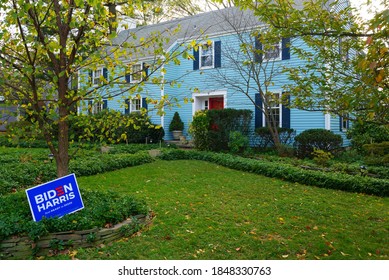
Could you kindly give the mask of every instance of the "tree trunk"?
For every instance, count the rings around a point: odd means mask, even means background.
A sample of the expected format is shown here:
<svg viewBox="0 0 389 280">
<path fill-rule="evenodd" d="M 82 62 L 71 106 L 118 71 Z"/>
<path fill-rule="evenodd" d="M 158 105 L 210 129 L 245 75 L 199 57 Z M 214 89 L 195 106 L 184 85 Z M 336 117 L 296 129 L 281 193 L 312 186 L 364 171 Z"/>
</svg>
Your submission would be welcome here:
<svg viewBox="0 0 389 280">
<path fill-rule="evenodd" d="M 57 177 L 62 177 L 68 175 L 69 171 L 69 143 L 68 138 L 69 132 L 69 128 L 67 120 L 62 117 L 63 113 L 61 113 L 61 110 L 66 112 L 66 108 L 62 108 L 62 105 L 60 108 L 60 115 L 58 137 L 58 153 L 56 157 L 57 173 Z"/>
</svg>

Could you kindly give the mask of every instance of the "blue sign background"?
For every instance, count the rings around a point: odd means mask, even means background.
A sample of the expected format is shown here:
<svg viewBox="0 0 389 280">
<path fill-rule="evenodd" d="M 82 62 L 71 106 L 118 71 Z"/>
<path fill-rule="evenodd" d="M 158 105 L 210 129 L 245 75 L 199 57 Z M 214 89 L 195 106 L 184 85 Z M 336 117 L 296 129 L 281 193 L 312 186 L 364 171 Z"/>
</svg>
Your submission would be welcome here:
<svg viewBox="0 0 389 280">
<path fill-rule="evenodd" d="M 71 174 L 26 190 L 26 193 L 34 221 L 39 221 L 43 218 L 60 217 L 75 212 L 84 208 L 83 203 L 76 179 L 75 174 Z"/>
</svg>

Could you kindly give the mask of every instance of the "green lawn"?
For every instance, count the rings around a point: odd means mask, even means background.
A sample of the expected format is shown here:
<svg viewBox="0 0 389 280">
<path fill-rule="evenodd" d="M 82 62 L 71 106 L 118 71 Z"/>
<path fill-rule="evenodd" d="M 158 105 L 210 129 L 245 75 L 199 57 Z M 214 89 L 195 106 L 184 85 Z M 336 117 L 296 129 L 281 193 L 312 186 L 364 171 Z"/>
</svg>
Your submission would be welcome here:
<svg viewBox="0 0 389 280">
<path fill-rule="evenodd" d="M 112 190 L 133 195 L 145 199 L 155 215 L 153 223 L 136 236 L 93 249 L 79 249 L 70 253 L 78 259 L 262 259 L 389 259 L 389 198 L 383 198 L 299 185 L 225 168 L 210 163 L 198 161 L 163 161 L 159 160 L 153 163 L 88 177 L 77 178 L 80 188 Z M 67 254 L 55 258 L 71 258 Z"/>
</svg>

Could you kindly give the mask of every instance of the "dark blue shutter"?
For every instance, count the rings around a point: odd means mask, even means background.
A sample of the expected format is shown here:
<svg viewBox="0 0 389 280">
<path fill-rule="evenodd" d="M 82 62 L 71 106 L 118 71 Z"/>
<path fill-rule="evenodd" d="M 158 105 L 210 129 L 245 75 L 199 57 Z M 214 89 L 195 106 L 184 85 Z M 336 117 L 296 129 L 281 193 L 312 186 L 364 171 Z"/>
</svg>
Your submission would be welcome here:
<svg viewBox="0 0 389 280">
<path fill-rule="evenodd" d="M 258 128 L 263 126 L 263 113 L 261 109 L 259 108 L 262 108 L 262 101 L 261 94 L 257 93 L 256 95 L 255 93 L 255 128 Z"/>
<path fill-rule="evenodd" d="M 214 42 L 214 46 L 215 50 L 214 48 L 215 60 L 215 68 L 217 68 L 221 67 L 221 41 L 216 41 Z"/>
<path fill-rule="evenodd" d="M 198 70 L 199 68 L 199 49 L 197 50 L 193 49 L 193 58 L 194 56 L 193 65 L 193 70 Z"/>
<path fill-rule="evenodd" d="M 142 98 L 142 108 L 145 108 L 147 110 L 148 109 L 148 105 L 147 100 L 146 98 Z"/>
<path fill-rule="evenodd" d="M 254 62 L 259 63 L 263 62 L 262 61 L 262 44 L 260 40 L 260 35 L 257 35 L 255 38 L 255 44 L 254 49 L 255 47 L 254 58 Z"/>
<path fill-rule="evenodd" d="M 286 104 L 282 104 L 282 127 L 285 128 L 290 128 L 290 108 L 288 108 L 288 107 L 290 103 L 290 96 L 288 93 L 287 100 Z M 283 94 L 285 94 L 284 92 Z"/>
<path fill-rule="evenodd" d="M 129 99 L 125 99 L 125 115 L 128 115 L 130 112 L 130 103 Z"/>
<path fill-rule="evenodd" d="M 108 72 L 107 68 L 103 68 L 103 76 L 106 81 L 108 76 Z"/>
<path fill-rule="evenodd" d="M 290 38 L 282 38 L 282 60 L 290 59 Z"/>
<path fill-rule="evenodd" d="M 343 116 L 339 116 L 339 130 L 342 131 L 343 131 L 343 124 L 345 117 Z M 350 120 L 346 119 L 346 129 L 349 129 L 349 121 Z M 348 115 L 346 115 L 346 118 L 348 118 Z"/>
<path fill-rule="evenodd" d="M 107 100 L 103 100 L 103 109 L 107 109 L 108 108 L 108 104 Z"/>
<path fill-rule="evenodd" d="M 131 81 L 131 75 L 132 74 L 129 73 L 125 74 L 125 79 L 127 83 L 130 83 Z"/>
<path fill-rule="evenodd" d="M 146 63 L 143 63 L 143 66 L 142 66 L 145 77 L 144 75 L 143 79 L 146 80 L 148 76 L 148 67 Z"/>
</svg>

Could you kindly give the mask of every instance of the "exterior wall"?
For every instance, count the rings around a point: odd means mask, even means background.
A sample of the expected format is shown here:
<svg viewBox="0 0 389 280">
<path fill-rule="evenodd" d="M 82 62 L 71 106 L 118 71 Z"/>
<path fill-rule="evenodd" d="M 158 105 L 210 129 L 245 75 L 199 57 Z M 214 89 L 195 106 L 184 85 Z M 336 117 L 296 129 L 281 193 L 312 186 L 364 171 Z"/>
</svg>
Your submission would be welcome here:
<svg viewBox="0 0 389 280">
<path fill-rule="evenodd" d="M 201 107 L 197 101 L 204 99 L 210 96 L 222 96 L 224 99 L 224 108 L 248 109 L 252 110 L 254 116 L 255 108 L 253 103 L 242 93 L 235 89 L 232 84 L 224 83 L 217 79 L 218 74 L 222 73 L 231 79 L 238 79 L 236 83 L 243 82 L 243 79 L 239 79 L 239 73 L 228 65 L 227 54 L 231 54 L 231 51 L 239 49 L 239 41 L 236 36 L 229 34 L 215 36 L 208 36 L 205 41 L 221 41 L 221 68 L 202 69 L 194 70 L 194 64 L 193 60 L 185 59 L 181 58 L 179 66 L 171 62 L 164 65 L 166 72 L 164 78 L 166 84 L 162 87 L 146 82 L 141 93 L 141 97 L 148 97 L 154 99 L 160 99 L 163 94 L 174 106 L 164 108 L 164 117 L 159 116 L 154 109 L 152 104 L 148 104 L 149 114 L 153 123 L 164 125 L 165 133 L 165 140 L 171 140 L 173 135 L 169 131 L 169 124 L 175 112 L 179 112 L 180 116 L 184 123 L 184 135 L 188 138 L 190 138 L 188 131 L 194 112 Z M 311 112 L 295 109 L 290 109 L 290 128 L 294 128 L 298 134 L 307 129 L 314 128 L 328 128 L 330 124 L 330 131 L 341 134 L 344 138 L 344 132 L 339 131 L 339 118 L 331 117 L 330 122 L 326 121 L 325 115 L 321 112 Z M 291 52 L 290 59 L 275 61 L 273 70 L 266 70 L 267 75 L 276 68 L 279 72 L 272 80 L 268 90 L 274 92 L 283 92 L 283 86 L 290 83 L 287 74 L 281 72 L 282 67 L 286 65 L 295 67 L 304 65 L 304 62 Z M 116 97 L 112 100 L 108 100 L 108 108 L 117 110 L 124 112 L 123 100 L 125 99 L 125 94 L 120 97 Z M 250 97 L 254 100 L 257 92 L 254 88 L 249 91 Z M 303 42 L 299 39 L 293 39 L 290 44 L 303 45 Z M 184 50 L 183 46 L 174 45 L 170 48 L 177 50 Z M 161 73 L 155 73 L 148 79 L 150 80 L 155 76 L 159 76 Z M 252 125 L 252 129 L 254 130 L 255 123 L 253 118 Z M 174 81 L 178 83 L 173 86 L 169 84 Z M 184 102 L 190 100 L 194 102 Z M 178 105 L 174 105 L 177 101 Z"/>
</svg>

